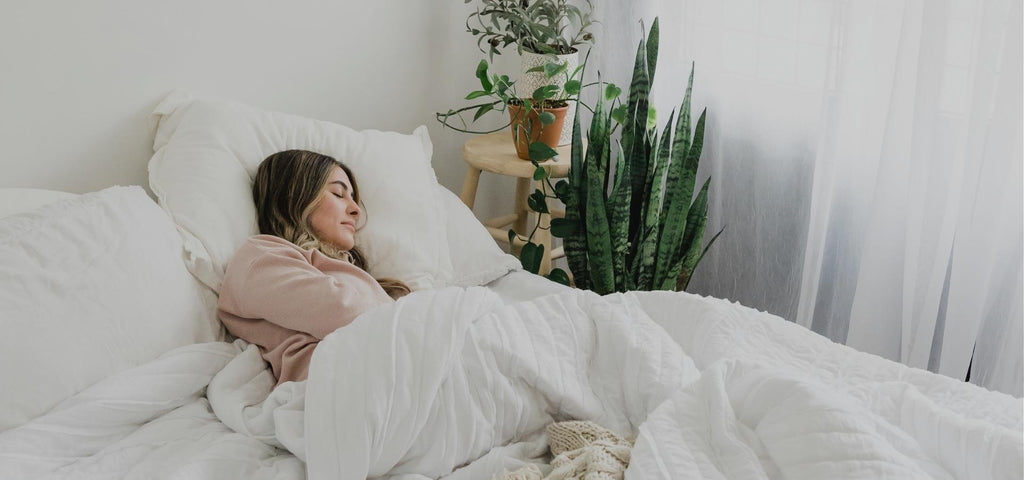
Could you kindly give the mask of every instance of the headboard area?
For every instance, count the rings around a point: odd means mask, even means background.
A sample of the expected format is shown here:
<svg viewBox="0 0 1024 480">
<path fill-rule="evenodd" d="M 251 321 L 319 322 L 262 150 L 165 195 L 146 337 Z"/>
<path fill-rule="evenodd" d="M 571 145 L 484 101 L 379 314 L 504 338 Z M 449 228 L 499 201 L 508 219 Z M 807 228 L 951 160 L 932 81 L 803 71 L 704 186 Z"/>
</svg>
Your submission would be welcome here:
<svg viewBox="0 0 1024 480">
<path fill-rule="evenodd" d="M 459 99 L 473 79 L 470 73 L 480 55 L 464 31 L 464 2 L 411 2 L 403 0 L 364 2 L 326 2 L 311 0 L 275 2 L 181 0 L 177 2 L 98 0 L 94 2 L 39 2 L 17 0 L 6 2 L 0 20 L 0 132 L 0 187 L 27 187 L 83 193 L 118 184 L 147 186 L 146 164 L 153 153 L 153 109 L 171 90 L 182 89 L 243 102 L 263 108 L 366 128 L 410 132 L 418 125 L 428 124 L 441 160 L 435 167 L 443 184 L 459 185 L 464 169 L 457 156 L 463 139 L 440 129 L 433 120 L 433 112 L 448 108 L 447 102 Z"/>
</svg>

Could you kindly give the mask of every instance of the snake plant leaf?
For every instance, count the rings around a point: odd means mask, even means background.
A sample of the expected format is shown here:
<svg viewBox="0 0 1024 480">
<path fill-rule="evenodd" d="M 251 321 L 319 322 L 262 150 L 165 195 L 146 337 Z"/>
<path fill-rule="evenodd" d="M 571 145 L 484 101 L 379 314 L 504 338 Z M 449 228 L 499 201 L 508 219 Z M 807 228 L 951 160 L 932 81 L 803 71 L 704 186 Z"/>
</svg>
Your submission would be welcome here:
<svg viewBox="0 0 1024 480">
<path fill-rule="evenodd" d="M 673 260 L 674 264 L 670 274 L 673 278 L 673 289 L 680 290 L 685 289 L 685 285 L 689 282 L 692 272 L 701 253 L 701 241 L 706 227 L 707 219 L 709 177 L 705 182 L 689 209 L 686 229 L 683 236 L 682 241 L 677 250 L 678 258 Z"/>
<path fill-rule="evenodd" d="M 683 102 L 680 108 L 680 125 L 677 125 L 676 134 L 678 145 L 682 145 L 684 151 L 688 151 L 691 141 L 692 136 L 691 127 L 691 116 L 690 112 L 691 108 L 692 89 L 694 76 L 694 67 L 691 63 L 691 70 Z"/>
<path fill-rule="evenodd" d="M 568 275 L 565 271 L 560 268 L 555 268 L 548 274 L 544 276 L 551 280 L 566 286 L 570 286 L 570 280 Z"/>
<path fill-rule="evenodd" d="M 521 249 L 520 256 L 521 263 L 525 271 L 535 274 L 539 272 L 540 265 L 543 258 L 544 250 L 544 245 L 540 244 L 536 244 L 532 242 L 527 242 Z"/>
<path fill-rule="evenodd" d="M 659 21 L 657 17 L 653 21 L 649 35 L 647 37 L 647 56 L 646 60 L 648 72 L 648 78 L 653 82 L 655 75 L 660 39 L 659 41 L 660 34 Z"/>
<path fill-rule="evenodd" d="M 564 200 L 566 205 L 566 220 L 575 223 L 577 227 L 569 236 L 564 238 L 563 244 L 568 265 L 573 274 L 576 286 L 582 289 L 590 289 L 590 270 L 589 270 L 587 233 L 584 221 L 586 217 L 586 210 L 584 200 L 586 196 L 586 189 L 584 181 L 585 172 L 584 168 L 585 152 L 582 141 L 582 131 L 580 121 L 580 102 L 577 102 L 572 128 L 572 141 L 571 145 L 568 191 Z M 589 58 L 589 52 L 580 67 L 584 72 Z"/>
<path fill-rule="evenodd" d="M 670 273 L 676 262 L 678 249 L 684 234 L 696 176 L 696 168 L 687 160 L 695 146 L 699 150 L 700 145 L 695 138 L 690 152 L 673 150 L 667 174 L 665 198 L 661 216 L 662 231 L 657 250 L 654 281 L 655 288 L 664 289 L 669 283 L 674 287 L 676 278 Z M 698 129 L 703 135 L 703 116 L 698 123 Z"/>
<path fill-rule="evenodd" d="M 588 255 L 592 283 L 591 289 L 599 294 L 611 293 L 614 289 L 614 278 L 611 241 L 606 209 L 605 194 L 606 179 L 609 157 L 609 140 L 607 119 L 604 98 L 599 97 L 588 135 L 589 143 L 586 158 L 586 222 Z"/>
<path fill-rule="evenodd" d="M 485 92 L 491 92 L 493 87 L 493 86 L 488 76 L 488 64 L 486 60 L 481 60 L 478 65 L 476 69 L 476 76 L 480 81 L 482 88 Z"/>
<path fill-rule="evenodd" d="M 657 125 L 657 115 L 656 108 L 652 105 L 648 105 L 648 111 L 646 129 L 651 130 L 655 129 Z"/>
<path fill-rule="evenodd" d="M 578 226 L 578 222 L 577 219 L 562 218 L 552 218 L 550 225 L 551 233 L 554 237 L 561 238 L 567 238 L 575 232 Z"/>
<path fill-rule="evenodd" d="M 724 225 L 711 239 L 700 253 L 695 262 L 693 262 L 692 268 L 685 272 L 681 272 L 680 279 L 677 283 L 677 289 L 686 290 L 696 268 L 700 263 L 709 249 L 724 231 Z M 689 275 L 684 280 L 683 275 L 685 273 Z"/>
<path fill-rule="evenodd" d="M 535 141 L 529 144 L 529 156 L 531 160 L 539 162 L 547 160 L 556 156 L 557 155 L 557 151 L 540 141 Z"/>
<path fill-rule="evenodd" d="M 660 213 L 663 208 L 664 195 L 665 188 L 672 189 L 674 185 L 665 183 L 664 178 L 670 161 L 672 144 L 671 139 L 670 128 L 675 112 L 671 112 L 668 125 L 660 140 L 660 147 L 651 155 L 654 159 L 654 170 L 648 189 L 649 195 L 644 216 L 643 232 L 648 234 L 637 239 L 639 246 L 634 263 L 638 264 L 637 283 L 638 287 L 649 290 L 661 282 L 660 273 L 656 267 L 658 246 L 664 226 Z"/>
<path fill-rule="evenodd" d="M 636 54 L 621 137 L 623 149 L 627 158 L 634 163 L 631 173 L 632 198 L 642 198 L 648 174 L 649 166 L 646 161 L 650 152 L 650 142 L 647 128 L 649 109 L 649 97 L 651 82 L 648 66 L 648 52 L 646 39 L 642 35 Z M 634 243 L 638 243 L 638 233 L 641 229 L 642 202 L 634 202 L 630 210 L 630 237 Z"/>
<path fill-rule="evenodd" d="M 617 144 L 616 173 L 612 192 L 608 199 L 608 216 L 609 232 L 611 243 L 615 291 L 625 291 L 627 274 L 627 255 L 629 248 L 629 218 L 631 198 L 630 171 L 630 163 L 626 160 L 621 144 Z"/>
</svg>

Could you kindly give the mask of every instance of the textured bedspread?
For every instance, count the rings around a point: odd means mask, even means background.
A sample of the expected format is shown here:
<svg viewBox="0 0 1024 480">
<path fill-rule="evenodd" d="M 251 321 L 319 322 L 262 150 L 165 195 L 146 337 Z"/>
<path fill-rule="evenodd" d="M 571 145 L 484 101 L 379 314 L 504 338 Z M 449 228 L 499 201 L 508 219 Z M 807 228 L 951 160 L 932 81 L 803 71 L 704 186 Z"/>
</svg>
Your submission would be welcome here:
<svg viewBox="0 0 1024 480">
<path fill-rule="evenodd" d="M 545 424 L 567 418 L 592 420 L 623 435 L 639 435 L 627 478 L 1021 478 L 1020 401 L 840 347 L 780 319 L 725 302 L 681 294 L 634 293 L 601 297 L 585 292 L 570 291 L 504 307 L 487 289 L 449 289 L 419 293 L 392 307 L 375 310 L 326 338 L 316 351 L 306 391 L 306 440 L 309 478 L 434 478 L 447 474 L 503 445 L 533 445 Z"/>
</svg>

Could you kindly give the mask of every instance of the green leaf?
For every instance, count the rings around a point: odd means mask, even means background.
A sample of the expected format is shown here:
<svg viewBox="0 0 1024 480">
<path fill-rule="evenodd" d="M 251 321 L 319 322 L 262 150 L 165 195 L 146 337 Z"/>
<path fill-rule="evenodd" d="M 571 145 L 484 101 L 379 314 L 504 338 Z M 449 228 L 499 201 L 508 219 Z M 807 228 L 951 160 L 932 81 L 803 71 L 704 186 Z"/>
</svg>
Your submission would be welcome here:
<svg viewBox="0 0 1024 480">
<path fill-rule="evenodd" d="M 530 159 L 538 162 L 547 160 L 556 156 L 557 152 L 549 146 L 536 140 L 529 145 L 529 155 Z"/>
<path fill-rule="evenodd" d="M 555 122 L 556 116 L 549 111 L 544 111 L 539 114 L 539 119 L 542 125 L 549 125 Z"/>
<path fill-rule="evenodd" d="M 536 89 L 532 94 L 531 98 L 538 102 L 542 102 L 543 101 L 554 97 L 558 93 L 559 87 L 556 85 L 546 85 Z"/>
<path fill-rule="evenodd" d="M 621 93 L 621 89 L 614 84 L 608 83 L 605 89 L 604 95 L 606 101 L 611 101 L 619 97 Z"/>
<path fill-rule="evenodd" d="M 565 180 L 559 180 L 554 187 L 555 193 L 558 198 L 564 202 L 566 198 L 570 195 L 571 189 L 569 182 Z"/>
<path fill-rule="evenodd" d="M 528 205 L 533 211 L 544 214 L 550 213 L 549 212 L 546 201 L 546 196 L 542 191 L 538 189 L 527 198 Z"/>
<path fill-rule="evenodd" d="M 551 233 L 554 237 L 561 238 L 566 238 L 575 233 L 578 227 L 578 222 L 567 218 L 553 218 L 550 223 Z"/>
<path fill-rule="evenodd" d="M 493 86 L 491 82 L 488 77 L 488 65 L 486 60 L 481 60 L 476 69 L 476 75 L 479 79 L 483 90 L 488 92 L 492 90 Z"/>
<path fill-rule="evenodd" d="M 537 73 L 544 72 L 545 68 L 544 65 L 540 65 L 536 66 L 526 70 L 525 73 Z"/>
<path fill-rule="evenodd" d="M 473 120 L 475 121 L 485 114 L 493 109 L 493 104 L 483 104 L 477 111 L 474 115 Z"/>
<path fill-rule="evenodd" d="M 544 245 L 528 242 L 523 247 L 520 253 L 520 260 L 523 267 L 528 272 L 536 274 L 538 273 L 544 252 Z"/>
<path fill-rule="evenodd" d="M 563 88 L 566 93 L 570 95 L 577 95 L 580 93 L 581 85 L 580 81 L 576 80 L 570 80 L 565 83 Z"/>
<path fill-rule="evenodd" d="M 535 170 L 533 177 L 534 180 L 539 181 L 544 179 L 548 177 L 548 172 L 545 168 L 538 166 Z"/>
<path fill-rule="evenodd" d="M 656 128 L 657 124 L 656 114 L 656 110 L 653 105 L 649 105 L 648 108 L 647 126 L 645 127 L 649 130 Z"/>
<path fill-rule="evenodd" d="M 543 69 L 547 78 L 551 78 L 566 71 L 568 66 L 568 62 L 559 63 L 553 62 L 548 62 L 543 65 Z"/>
<path fill-rule="evenodd" d="M 510 246 L 513 244 L 513 240 L 516 236 L 517 235 L 515 231 L 513 229 L 509 229 L 507 233 Z"/>
<path fill-rule="evenodd" d="M 611 118 L 619 124 L 624 126 L 626 123 L 626 116 L 628 105 L 622 104 L 612 110 L 611 114 Z"/>
<path fill-rule="evenodd" d="M 465 98 L 466 100 L 470 100 L 484 96 L 490 95 L 488 94 L 490 93 L 486 91 L 482 91 L 478 90 L 479 91 L 474 91 L 468 94 Z"/>
<path fill-rule="evenodd" d="M 548 279 L 566 286 L 570 286 L 570 280 L 566 272 L 560 268 L 555 268 L 548 274 L 544 276 Z"/>
</svg>

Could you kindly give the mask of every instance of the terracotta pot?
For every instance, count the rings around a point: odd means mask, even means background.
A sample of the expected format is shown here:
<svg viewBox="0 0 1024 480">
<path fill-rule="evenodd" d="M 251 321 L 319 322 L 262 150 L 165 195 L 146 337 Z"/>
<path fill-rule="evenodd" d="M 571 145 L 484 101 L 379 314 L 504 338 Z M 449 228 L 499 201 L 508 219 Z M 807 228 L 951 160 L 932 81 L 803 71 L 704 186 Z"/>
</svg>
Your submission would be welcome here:
<svg viewBox="0 0 1024 480">
<path fill-rule="evenodd" d="M 560 139 L 568 106 L 556 108 L 545 108 L 544 111 L 554 114 L 555 120 L 551 124 L 542 126 L 539 117 L 539 111 L 535 108 L 528 115 L 524 115 L 522 106 L 509 104 L 508 109 L 512 123 L 511 126 L 513 139 L 519 159 L 530 160 L 529 153 L 529 144 L 538 140 L 553 149 L 557 149 Z"/>
<path fill-rule="evenodd" d="M 546 55 L 523 51 L 521 55 L 521 68 L 520 77 L 515 86 L 522 95 L 531 95 L 537 88 L 547 85 L 557 85 L 560 89 L 564 89 L 564 83 L 579 65 L 579 52 L 560 55 Z M 527 72 L 532 68 L 540 66 L 552 61 L 567 64 L 566 73 L 550 78 L 540 72 Z M 571 131 L 575 113 L 575 106 L 567 111 L 564 123 L 567 127 L 563 128 L 560 137 L 559 145 L 567 145 L 571 143 Z"/>
</svg>

